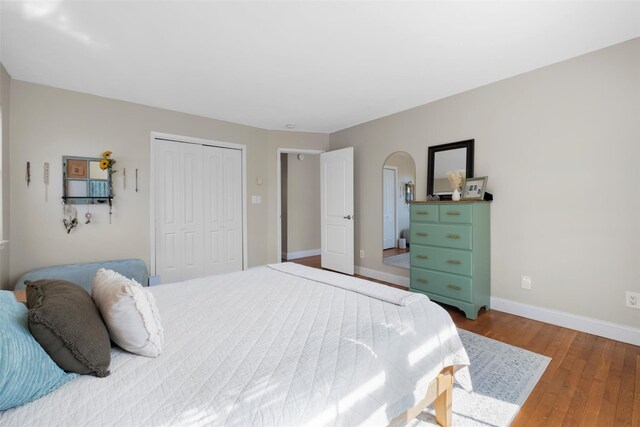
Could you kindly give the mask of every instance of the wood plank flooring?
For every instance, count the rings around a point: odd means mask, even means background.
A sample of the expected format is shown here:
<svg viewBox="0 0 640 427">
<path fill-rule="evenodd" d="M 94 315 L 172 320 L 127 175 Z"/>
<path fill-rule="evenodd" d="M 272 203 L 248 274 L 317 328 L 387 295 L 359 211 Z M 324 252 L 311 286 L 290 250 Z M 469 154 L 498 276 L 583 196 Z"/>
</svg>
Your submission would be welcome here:
<svg viewBox="0 0 640 427">
<path fill-rule="evenodd" d="M 640 427 L 640 347 L 492 310 L 482 310 L 475 321 L 466 319 L 460 310 L 444 305 L 458 327 L 506 343 L 551 357 L 552 361 L 514 420 L 511 426 L 625 426 Z M 320 269 L 320 256 L 299 259 L 292 261 Z M 373 281 L 391 286 L 402 287 L 376 280 Z"/>
</svg>

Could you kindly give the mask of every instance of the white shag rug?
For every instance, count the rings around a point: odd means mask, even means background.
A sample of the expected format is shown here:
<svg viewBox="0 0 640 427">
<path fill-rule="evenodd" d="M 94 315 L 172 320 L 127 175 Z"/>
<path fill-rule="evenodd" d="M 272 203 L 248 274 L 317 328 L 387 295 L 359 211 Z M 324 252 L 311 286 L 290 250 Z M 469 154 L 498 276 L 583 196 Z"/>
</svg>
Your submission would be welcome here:
<svg viewBox="0 0 640 427">
<path fill-rule="evenodd" d="M 383 258 L 383 263 L 388 265 L 392 265 L 409 269 L 410 267 L 410 253 L 406 252 L 398 255 L 395 255 Z"/>
<path fill-rule="evenodd" d="M 496 427 L 509 426 L 515 416 L 543 374 L 551 359 L 545 356 L 516 347 L 463 330 L 458 329 L 461 339 L 470 359 L 469 369 L 474 390 L 469 393 L 454 383 L 453 398 L 453 426 L 492 426 Z M 423 427 L 436 425 L 433 408 L 430 407 L 407 425 L 414 427 Z"/>
</svg>

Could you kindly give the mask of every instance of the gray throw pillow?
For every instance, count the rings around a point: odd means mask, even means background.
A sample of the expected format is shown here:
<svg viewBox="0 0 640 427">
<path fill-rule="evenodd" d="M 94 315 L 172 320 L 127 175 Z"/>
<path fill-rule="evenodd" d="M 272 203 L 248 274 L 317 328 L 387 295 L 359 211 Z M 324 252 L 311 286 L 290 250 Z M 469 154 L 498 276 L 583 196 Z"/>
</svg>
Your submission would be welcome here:
<svg viewBox="0 0 640 427">
<path fill-rule="evenodd" d="M 28 318 L 29 328 L 33 336 L 60 368 L 66 371 L 103 377 L 109 375 L 110 355 L 111 346 L 108 332 L 98 310 L 87 291 L 78 285 L 62 280 L 55 280 L 26 281 L 27 304 L 29 309 Z"/>
</svg>

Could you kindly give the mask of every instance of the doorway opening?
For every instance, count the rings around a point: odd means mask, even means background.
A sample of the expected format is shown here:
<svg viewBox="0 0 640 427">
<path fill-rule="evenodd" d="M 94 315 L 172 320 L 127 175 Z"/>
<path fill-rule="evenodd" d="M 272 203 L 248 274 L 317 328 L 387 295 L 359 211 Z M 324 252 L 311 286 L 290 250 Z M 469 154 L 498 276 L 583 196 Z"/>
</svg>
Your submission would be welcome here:
<svg viewBox="0 0 640 427">
<path fill-rule="evenodd" d="M 321 255 L 320 190 L 320 155 L 324 150 L 312 150 L 279 148 L 277 156 L 277 259 L 283 261 Z"/>
</svg>

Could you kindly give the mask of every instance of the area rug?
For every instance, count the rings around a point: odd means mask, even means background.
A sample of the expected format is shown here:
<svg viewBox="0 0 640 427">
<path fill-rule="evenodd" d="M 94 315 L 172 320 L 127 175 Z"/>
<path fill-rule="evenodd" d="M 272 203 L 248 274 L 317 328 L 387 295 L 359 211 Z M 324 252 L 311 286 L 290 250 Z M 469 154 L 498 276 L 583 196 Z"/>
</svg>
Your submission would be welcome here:
<svg viewBox="0 0 640 427">
<path fill-rule="evenodd" d="M 516 347 L 463 330 L 459 329 L 459 334 L 470 359 L 469 369 L 474 391 L 468 392 L 455 384 L 453 392 L 453 426 L 491 426 L 500 427 L 509 425 L 543 374 L 551 359 L 545 356 Z M 407 425 L 414 427 L 422 427 L 437 425 L 431 406 Z"/>
<path fill-rule="evenodd" d="M 392 265 L 409 269 L 410 267 L 410 253 L 406 252 L 398 255 L 388 256 L 390 257 L 384 257 L 383 262 L 388 265 Z"/>
</svg>

